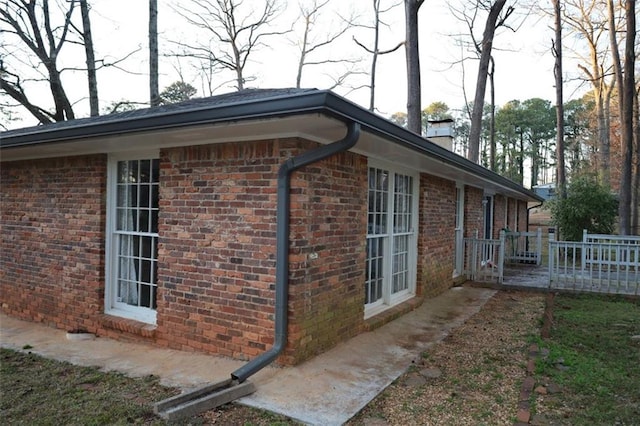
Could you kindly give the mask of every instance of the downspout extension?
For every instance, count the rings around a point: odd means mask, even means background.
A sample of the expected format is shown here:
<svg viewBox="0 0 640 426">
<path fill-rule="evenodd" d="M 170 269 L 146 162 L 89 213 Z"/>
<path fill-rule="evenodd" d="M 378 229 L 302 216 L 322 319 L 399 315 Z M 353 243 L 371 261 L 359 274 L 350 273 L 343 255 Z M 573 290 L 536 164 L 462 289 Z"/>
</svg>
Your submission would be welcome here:
<svg viewBox="0 0 640 426">
<path fill-rule="evenodd" d="M 281 165 L 278 175 L 277 200 L 276 259 L 275 314 L 275 338 L 272 348 L 250 361 L 242 367 L 231 373 L 231 379 L 241 383 L 248 378 L 275 360 L 283 350 L 287 342 L 287 330 L 288 316 L 287 312 L 288 300 L 289 253 L 290 211 L 290 186 L 291 176 L 293 172 L 307 165 L 320 161 L 347 150 L 355 146 L 360 134 L 360 125 L 354 121 L 347 124 L 347 134 L 343 139 L 314 149 L 287 160 Z"/>
</svg>

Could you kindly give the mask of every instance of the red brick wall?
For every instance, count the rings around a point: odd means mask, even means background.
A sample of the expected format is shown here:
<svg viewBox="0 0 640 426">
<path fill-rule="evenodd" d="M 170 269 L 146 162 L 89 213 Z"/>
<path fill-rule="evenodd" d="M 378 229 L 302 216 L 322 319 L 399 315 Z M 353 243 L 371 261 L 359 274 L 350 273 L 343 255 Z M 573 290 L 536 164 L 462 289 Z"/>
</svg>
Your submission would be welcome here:
<svg viewBox="0 0 640 426">
<path fill-rule="evenodd" d="M 517 201 L 518 215 L 518 231 L 524 232 L 528 231 L 527 226 L 528 228 L 528 218 L 527 201 Z"/>
<path fill-rule="evenodd" d="M 176 349 L 195 349 L 240 358 L 251 358 L 268 349 L 273 342 L 276 235 L 276 203 L 277 171 L 284 158 L 309 150 L 317 144 L 287 140 L 169 149 L 162 152 L 160 177 L 161 183 L 159 265 L 158 342 Z M 292 181 L 289 328 L 289 344 L 283 362 L 296 363 L 359 332 L 363 321 L 364 239 L 366 228 L 366 160 L 350 152 L 294 172 Z M 318 259 L 309 259 L 311 253 L 318 254 Z"/>
<path fill-rule="evenodd" d="M 483 212 L 482 208 L 483 190 L 473 187 L 465 186 L 465 197 L 464 208 L 465 212 L 464 223 L 464 234 L 466 238 L 474 237 L 477 230 L 479 238 L 483 238 Z"/>
<path fill-rule="evenodd" d="M 423 296 L 432 297 L 448 289 L 453 283 L 452 275 L 454 266 L 455 234 L 455 204 L 456 186 L 454 182 L 426 174 L 420 174 L 419 213 L 418 259 L 417 272 L 417 294 Z"/>
<path fill-rule="evenodd" d="M 0 297 L 3 312 L 21 318 L 44 323 L 67 330 L 82 328 L 96 333 L 98 326 L 97 317 L 104 309 L 104 247 L 106 175 L 106 155 L 96 155 L 55 159 L 6 162 L 1 165 L 0 196 L 1 209 L 0 218 Z"/>
<path fill-rule="evenodd" d="M 515 231 L 516 229 L 516 218 L 517 200 L 513 199 L 514 198 L 509 198 L 508 201 L 508 216 L 507 223 L 508 227 L 511 231 Z"/>
<path fill-rule="evenodd" d="M 158 343 L 177 349 L 194 349 L 239 358 L 252 357 L 264 351 L 271 342 L 273 333 L 273 290 L 275 271 L 275 236 L 276 176 L 281 154 L 274 142 L 257 142 L 249 144 L 227 144 L 169 149 L 161 151 L 160 168 L 160 199 L 158 265 L 158 305 L 156 334 Z"/>
<path fill-rule="evenodd" d="M 501 195 L 495 195 L 493 199 L 494 206 L 493 217 L 493 238 L 498 239 L 502 229 L 506 227 L 506 214 L 505 197 Z"/>
<path fill-rule="evenodd" d="M 364 325 L 364 294 L 367 216 L 368 165 L 366 158 L 352 153 L 343 153 L 318 163 L 310 165 L 293 174 L 291 186 L 292 190 L 290 270 L 290 327 L 289 346 L 285 355 L 287 362 L 296 363 L 315 355 L 359 333 Z M 316 144 L 306 143 L 303 147 L 305 151 L 314 148 Z"/>
<path fill-rule="evenodd" d="M 268 349 L 273 342 L 274 308 L 277 173 L 282 160 L 317 146 L 312 142 L 289 139 L 166 149 L 161 151 L 157 325 L 155 331 L 125 320 L 104 317 L 104 259 L 107 157 L 102 155 L 4 163 L 1 168 L 0 295 L 3 312 L 65 329 L 80 328 L 103 335 L 120 338 L 142 338 L 167 347 L 208 352 L 243 359 L 252 358 Z M 364 288 L 367 193 L 367 159 L 354 153 L 344 153 L 295 172 L 292 179 L 289 324 L 289 344 L 279 362 L 296 364 L 368 328 L 364 320 Z M 426 174 L 420 174 L 417 295 L 431 298 L 451 286 L 454 254 L 455 183 Z M 482 189 L 465 187 L 465 236 L 482 229 Z M 526 220 L 526 202 L 519 203 L 521 230 Z"/>
</svg>

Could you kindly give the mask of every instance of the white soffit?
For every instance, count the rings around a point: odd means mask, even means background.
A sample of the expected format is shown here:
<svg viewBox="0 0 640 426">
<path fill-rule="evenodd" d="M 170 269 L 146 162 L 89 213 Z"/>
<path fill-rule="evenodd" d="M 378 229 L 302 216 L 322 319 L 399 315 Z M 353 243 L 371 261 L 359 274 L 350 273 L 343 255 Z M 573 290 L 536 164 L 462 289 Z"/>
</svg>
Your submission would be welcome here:
<svg viewBox="0 0 640 426">
<path fill-rule="evenodd" d="M 69 141 L 65 141 L 2 149 L 2 161 L 9 161 L 96 154 L 139 151 L 175 147 L 298 137 L 324 144 L 331 143 L 346 136 L 346 126 L 344 122 L 323 114 L 314 113 L 310 114 L 253 120 L 247 120 L 206 125 L 196 125 L 153 131 L 124 133 Z M 460 169 L 441 160 L 393 142 L 381 136 L 363 130 L 356 146 L 351 150 L 367 157 L 379 159 L 456 182 L 521 198 L 522 194 L 491 181 Z"/>
</svg>

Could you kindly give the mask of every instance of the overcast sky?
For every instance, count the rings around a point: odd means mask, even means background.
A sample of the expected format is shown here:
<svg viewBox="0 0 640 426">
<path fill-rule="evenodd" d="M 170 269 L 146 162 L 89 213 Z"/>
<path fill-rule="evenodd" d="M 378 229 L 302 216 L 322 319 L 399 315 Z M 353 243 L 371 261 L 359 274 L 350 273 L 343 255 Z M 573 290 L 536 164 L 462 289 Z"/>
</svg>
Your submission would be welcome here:
<svg viewBox="0 0 640 426">
<path fill-rule="evenodd" d="M 96 57 L 116 58 L 140 49 L 120 65 L 130 73 L 115 69 L 101 69 L 98 74 L 99 93 L 103 107 L 113 101 L 126 100 L 144 102 L 148 100 L 148 52 L 147 48 L 148 2 L 143 0 L 94 0 L 91 14 Z M 510 22 L 519 28 L 515 32 L 502 28 L 494 42 L 494 55 L 496 62 L 496 98 L 499 106 L 513 99 L 524 100 L 535 96 L 554 101 L 553 58 L 549 50 L 553 33 L 547 20 L 533 14 L 525 18 L 528 11 L 519 5 Z M 464 103 L 462 57 L 470 55 L 458 45 L 459 34 L 467 32 L 462 23 L 453 16 L 446 0 L 426 0 L 422 7 L 419 16 L 423 108 L 434 101 L 444 101 L 452 109 L 459 109 Z M 257 52 L 246 68 L 246 75 L 257 77 L 248 87 L 295 87 L 297 51 L 290 40 L 296 40 L 295 33 L 265 40 L 270 46 Z M 380 57 L 376 91 L 376 105 L 380 113 L 387 116 L 406 109 L 405 55 L 402 48 L 396 52 Z M 207 39 L 186 24 L 171 8 L 175 1 L 159 0 L 160 54 L 178 50 L 171 40 L 180 40 L 191 43 Z M 336 13 L 343 15 L 357 14 L 362 23 L 372 23 L 371 0 L 331 0 L 330 7 L 324 8 L 320 28 L 334 28 L 341 23 Z M 346 35 L 314 59 L 330 55 L 334 58 L 364 58 L 355 68 L 368 72 L 371 58 L 352 41 L 353 34 L 362 42 L 371 43 L 372 32 L 362 29 Z M 174 58 L 160 58 L 160 90 L 179 79 L 179 68 L 187 82 L 201 90 L 201 84 L 186 61 L 179 61 Z M 381 33 L 380 49 L 388 49 L 404 39 L 404 10 L 402 4 L 383 16 L 388 26 Z M 306 68 L 302 86 L 324 89 L 332 84 L 327 75 L 339 75 L 347 65 L 327 65 Z M 467 97 L 473 99 L 478 61 L 465 61 L 464 74 Z M 299 14 L 298 1 L 283 1 L 285 8 L 277 21 L 284 27 L 289 27 Z M 335 91 L 368 108 L 369 89 L 352 90 L 348 87 L 340 87 Z M 68 74 L 65 82 L 74 100 L 86 96 L 86 83 Z M 582 92 L 574 81 L 568 83 L 565 92 L 567 98 L 579 96 Z M 567 80 L 577 75 L 577 68 L 569 61 L 564 67 Z M 353 87 L 369 83 L 365 75 L 347 81 Z M 78 102 L 78 116 L 86 116 L 87 100 Z M 263 0 L 244 0 L 242 7 L 260 5 Z M 485 17 L 478 18 L 477 34 L 480 38 Z M 232 83 L 222 86 L 216 93 L 233 91 Z M 233 77 L 228 74 L 219 76 L 221 83 Z M 83 55 L 83 50 L 75 50 L 75 55 Z M 188 5 L 188 0 L 180 0 L 181 4 Z"/>
</svg>

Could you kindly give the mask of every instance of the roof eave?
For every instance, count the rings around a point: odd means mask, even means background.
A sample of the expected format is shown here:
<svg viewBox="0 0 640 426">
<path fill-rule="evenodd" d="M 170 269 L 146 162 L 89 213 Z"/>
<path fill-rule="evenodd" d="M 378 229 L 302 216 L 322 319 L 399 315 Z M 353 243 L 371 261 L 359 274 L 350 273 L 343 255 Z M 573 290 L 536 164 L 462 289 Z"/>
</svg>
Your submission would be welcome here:
<svg viewBox="0 0 640 426">
<path fill-rule="evenodd" d="M 49 129 L 45 126 L 28 129 L 24 132 L 2 137 L 0 145 L 3 149 L 50 143 L 70 142 L 82 139 L 122 134 L 154 131 L 206 124 L 261 119 L 312 113 L 323 113 L 341 120 L 358 122 L 365 130 L 420 153 L 428 155 L 446 164 L 495 183 L 537 201 L 544 201 L 537 194 L 487 169 L 433 143 L 427 142 L 424 138 L 393 123 L 327 90 L 317 90 L 302 93 L 256 99 L 224 105 L 206 106 L 178 111 L 171 111 L 137 117 L 123 116 L 103 122 L 81 122 L 74 126 L 57 129 Z"/>
</svg>

